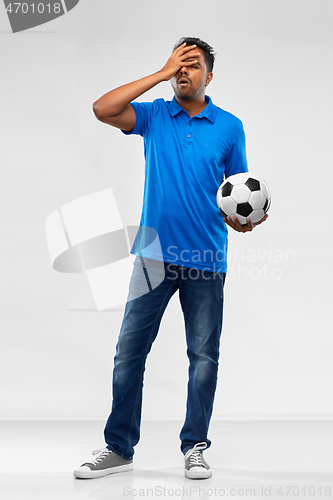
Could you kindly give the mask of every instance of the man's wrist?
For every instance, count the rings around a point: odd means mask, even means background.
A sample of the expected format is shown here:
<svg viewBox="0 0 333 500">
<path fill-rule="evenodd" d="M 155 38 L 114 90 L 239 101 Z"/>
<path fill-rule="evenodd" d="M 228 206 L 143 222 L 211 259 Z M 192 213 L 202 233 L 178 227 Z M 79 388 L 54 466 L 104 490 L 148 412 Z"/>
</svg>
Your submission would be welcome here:
<svg viewBox="0 0 333 500">
<path fill-rule="evenodd" d="M 160 82 L 165 81 L 169 81 L 171 78 L 167 73 L 163 72 L 163 68 L 162 70 L 160 70 L 155 74 L 159 77 L 160 81 Z"/>
</svg>

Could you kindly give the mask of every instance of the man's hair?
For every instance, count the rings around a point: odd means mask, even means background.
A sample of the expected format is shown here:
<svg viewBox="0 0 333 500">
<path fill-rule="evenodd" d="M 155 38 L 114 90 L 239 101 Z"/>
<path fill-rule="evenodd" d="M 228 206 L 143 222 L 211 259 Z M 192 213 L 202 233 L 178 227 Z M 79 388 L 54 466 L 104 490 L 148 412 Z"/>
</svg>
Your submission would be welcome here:
<svg viewBox="0 0 333 500">
<path fill-rule="evenodd" d="M 175 45 L 173 49 L 173 51 L 185 42 L 188 45 L 194 45 L 194 44 L 204 52 L 207 69 L 208 72 L 212 72 L 214 64 L 215 58 L 216 53 L 214 53 L 214 49 L 212 47 L 202 40 L 198 38 L 194 37 L 182 37 Z"/>
</svg>

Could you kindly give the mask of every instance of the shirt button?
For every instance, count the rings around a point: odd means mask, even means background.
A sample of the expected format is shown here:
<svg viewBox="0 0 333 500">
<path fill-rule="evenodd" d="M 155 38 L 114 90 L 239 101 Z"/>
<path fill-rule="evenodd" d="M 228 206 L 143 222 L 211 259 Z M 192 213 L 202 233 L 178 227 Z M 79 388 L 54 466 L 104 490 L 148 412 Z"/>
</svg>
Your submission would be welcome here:
<svg viewBox="0 0 333 500">
<path fill-rule="evenodd" d="M 192 122 L 189 122 L 188 125 L 191 126 L 192 126 Z"/>
<path fill-rule="evenodd" d="M 187 134 L 187 137 L 190 138 L 191 136 L 191 134 Z"/>
</svg>

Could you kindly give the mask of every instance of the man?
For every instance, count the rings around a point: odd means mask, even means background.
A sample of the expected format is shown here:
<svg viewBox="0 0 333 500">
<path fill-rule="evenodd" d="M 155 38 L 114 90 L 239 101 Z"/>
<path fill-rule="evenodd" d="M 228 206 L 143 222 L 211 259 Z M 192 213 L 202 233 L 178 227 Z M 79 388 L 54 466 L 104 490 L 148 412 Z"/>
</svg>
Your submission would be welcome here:
<svg viewBox="0 0 333 500">
<path fill-rule="evenodd" d="M 211 477 L 211 470 L 201 452 L 212 444 L 207 436 L 216 388 L 223 305 L 223 291 L 226 272 L 227 225 L 239 232 L 253 231 L 249 218 L 245 227 L 236 220 L 222 218 L 216 203 L 216 193 L 224 178 L 237 173 L 247 171 L 244 130 L 241 121 L 229 113 L 215 106 L 205 92 L 213 77 L 212 71 L 215 57 L 212 47 L 198 38 L 183 38 L 177 43 L 171 56 L 161 70 L 149 76 L 112 90 L 94 103 L 93 110 L 99 120 L 121 130 L 126 134 L 138 134 L 144 137 L 146 168 L 141 228 L 152 228 L 158 235 L 161 254 L 138 233 L 131 252 L 136 255 L 123 321 L 117 344 L 113 376 L 113 394 L 112 411 L 107 421 L 104 434 L 107 447 L 96 454 L 96 458 L 74 471 L 75 477 L 92 478 L 132 469 L 134 449 L 140 436 L 143 377 L 147 355 L 157 334 L 163 313 L 172 295 L 178 290 L 184 317 L 189 365 L 189 376 L 186 418 L 180 434 L 181 447 L 185 460 L 185 476 L 192 479 Z M 132 102 L 160 82 L 170 80 L 175 95 L 172 101 Z M 162 261 L 164 278 L 154 289 L 151 284 Z M 144 294 L 136 293 L 144 281 L 150 292 Z M 266 220 L 266 216 L 256 225 Z"/>
</svg>

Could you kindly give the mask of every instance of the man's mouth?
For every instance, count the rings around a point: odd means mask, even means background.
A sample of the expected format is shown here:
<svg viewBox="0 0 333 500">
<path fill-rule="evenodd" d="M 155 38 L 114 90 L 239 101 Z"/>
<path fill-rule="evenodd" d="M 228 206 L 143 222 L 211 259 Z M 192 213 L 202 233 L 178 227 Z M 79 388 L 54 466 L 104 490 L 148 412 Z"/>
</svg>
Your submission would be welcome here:
<svg viewBox="0 0 333 500">
<path fill-rule="evenodd" d="M 184 78 L 180 78 L 178 81 L 178 85 L 182 85 L 183 86 L 188 85 L 190 84 L 189 80 L 188 80 Z"/>
</svg>

